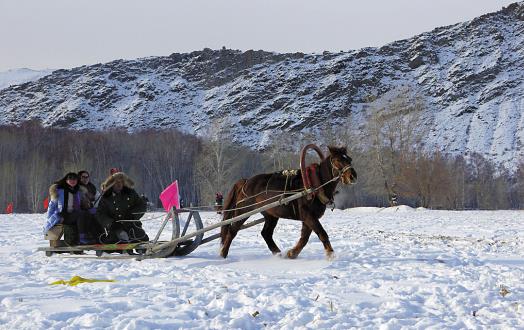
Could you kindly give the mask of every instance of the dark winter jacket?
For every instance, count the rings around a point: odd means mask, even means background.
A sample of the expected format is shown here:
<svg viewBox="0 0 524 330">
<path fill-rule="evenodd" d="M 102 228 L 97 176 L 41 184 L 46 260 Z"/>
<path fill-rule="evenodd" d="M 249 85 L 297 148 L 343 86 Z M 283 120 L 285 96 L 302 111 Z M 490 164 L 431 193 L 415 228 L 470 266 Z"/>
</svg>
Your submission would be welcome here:
<svg viewBox="0 0 524 330">
<path fill-rule="evenodd" d="M 119 172 L 114 174 L 107 179 L 103 184 L 106 190 L 103 195 L 98 205 L 96 212 L 96 218 L 99 224 L 104 228 L 109 229 L 115 221 L 122 220 L 137 220 L 142 217 L 146 210 L 146 203 L 136 192 L 133 188 L 133 181 L 123 173 Z M 114 182 L 119 179 L 123 180 L 124 184 L 124 188 L 119 193 L 115 193 L 111 187 L 113 186 Z"/>
</svg>

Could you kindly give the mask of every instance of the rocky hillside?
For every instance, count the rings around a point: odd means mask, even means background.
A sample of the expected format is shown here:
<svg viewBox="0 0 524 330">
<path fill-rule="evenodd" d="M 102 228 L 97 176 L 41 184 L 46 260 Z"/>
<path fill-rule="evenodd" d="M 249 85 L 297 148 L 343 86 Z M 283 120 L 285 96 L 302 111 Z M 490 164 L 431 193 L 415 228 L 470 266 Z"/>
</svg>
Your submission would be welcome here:
<svg viewBox="0 0 524 330">
<path fill-rule="evenodd" d="M 16 124 L 26 120 L 36 119 L 48 126 L 70 127 L 77 129 L 100 129 L 123 127 L 130 129 L 175 127 L 191 134 L 208 135 L 216 120 L 226 121 L 236 141 L 259 149 L 268 145 L 274 133 L 284 131 L 294 133 L 314 130 L 327 122 L 331 125 L 345 125 L 344 129 L 359 130 L 366 119 L 366 111 L 371 102 L 401 85 L 410 86 L 427 101 L 423 122 L 432 123 L 426 134 L 426 147 L 456 154 L 478 152 L 512 167 L 524 154 L 524 1 L 495 12 L 460 24 L 438 28 L 406 40 L 397 41 L 381 47 L 336 53 L 312 54 L 278 54 L 261 51 L 209 50 L 159 57 L 144 58 L 130 61 L 119 60 L 108 63 L 56 71 L 38 80 L 0 90 L 0 124 Z"/>
</svg>

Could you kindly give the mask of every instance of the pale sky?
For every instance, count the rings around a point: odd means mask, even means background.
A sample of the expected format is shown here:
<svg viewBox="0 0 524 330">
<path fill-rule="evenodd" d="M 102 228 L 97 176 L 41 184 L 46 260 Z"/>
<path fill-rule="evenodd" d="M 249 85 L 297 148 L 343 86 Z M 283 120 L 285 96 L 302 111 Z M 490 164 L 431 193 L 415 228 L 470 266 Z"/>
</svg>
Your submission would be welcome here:
<svg viewBox="0 0 524 330">
<path fill-rule="evenodd" d="M 219 49 L 223 46 L 234 49 L 246 50 L 250 49 L 283 52 L 319 53 L 325 50 L 334 51 L 357 49 L 369 46 L 380 46 L 393 41 L 410 37 L 437 27 L 465 21 L 489 12 L 496 11 L 515 1 L 491 0 L 245 0 L 218 1 L 214 0 L 0 0 L 0 71 L 24 67 L 35 69 L 66 68 L 109 61 L 120 58 L 129 59 L 148 56 L 162 56 L 177 52 L 188 52 L 205 48 Z"/>
</svg>

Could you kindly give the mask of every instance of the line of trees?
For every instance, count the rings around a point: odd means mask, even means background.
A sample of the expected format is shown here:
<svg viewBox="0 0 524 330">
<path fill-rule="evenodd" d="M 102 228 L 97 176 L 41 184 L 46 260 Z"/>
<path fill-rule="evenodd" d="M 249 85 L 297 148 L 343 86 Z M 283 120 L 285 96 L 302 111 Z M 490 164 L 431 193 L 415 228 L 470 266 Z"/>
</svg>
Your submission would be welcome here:
<svg viewBox="0 0 524 330">
<path fill-rule="evenodd" d="M 363 206 L 374 206 L 383 207 L 399 205 L 437 209 L 462 210 L 475 209 L 493 210 L 498 209 L 524 209 L 524 160 L 513 173 L 478 154 L 472 154 L 467 157 L 446 155 L 437 151 L 430 153 L 423 151 L 418 146 L 401 148 L 398 146 L 407 144 L 396 141 L 404 130 L 391 129 L 390 139 L 373 139 L 362 132 L 360 136 L 352 132 L 341 133 L 330 129 L 325 129 L 314 135 L 306 134 L 298 138 L 303 144 L 316 143 L 325 150 L 327 145 L 343 145 L 347 147 L 358 175 L 357 184 L 349 186 L 338 185 L 339 194 L 335 196 L 336 208 L 343 208 Z M 284 134 L 275 138 L 272 145 L 266 152 L 273 170 L 298 167 L 298 151 L 290 152 L 282 148 L 288 143 L 289 136 Z M 393 132 L 397 132 L 397 136 L 393 137 Z"/>
<path fill-rule="evenodd" d="M 331 144 L 347 145 L 359 178 L 357 185 L 341 187 L 336 199 L 337 207 L 408 205 L 415 207 L 451 209 L 507 209 L 524 208 L 524 161 L 512 174 L 479 155 L 471 155 L 467 158 L 450 156 L 437 152 L 433 153 L 421 152 L 420 137 L 413 133 L 413 122 L 417 121 L 420 105 L 413 101 L 402 111 L 402 119 L 383 109 L 372 113 L 366 132 L 368 144 L 360 143 L 363 139 L 352 132 L 344 132 L 326 128 L 317 134 L 311 133 L 299 136 L 283 133 L 274 137 L 272 145 L 262 152 L 257 152 L 230 142 L 227 123 L 219 123 L 213 126 L 208 137 L 202 139 L 173 130 L 156 131 L 148 130 L 132 133 L 121 130 L 100 131 L 79 131 L 42 127 L 37 123 L 29 122 L 19 126 L 0 127 L 0 213 L 8 203 L 14 203 L 14 212 L 43 212 L 43 200 L 47 197 L 49 185 L 70 171 L 89 170 L 93 182 L 98 185 L 108 176 L 110 167 L 118 167 L 135 179 L 138 192 L 146 195 L 156 206 L 160 207 L 158 196 L 163 189 L 176 179 L 179 184 L 184 205 L 213 205 L 215 192 L 227 193 L 235 180 L 258 173 L 278 171 L 298 167 L 299 157 L 297 150 L 290 147 L 296 140 L 303 144 L 314 143 L 324 146 Z"/>
<path fill-rule="evenodd" d="M 408 88 L 402 87 L 372 101 L 366 111 L 368 115 L 365 127 L 359 132 L 347 131 L 337 135 L 325 129 L 324 140 L 328 143 L 338 142 L 349 146 L 357 168 L 365 169 L 365 173 L 359 172 L 360 184 L 346 193 L 341 201 L 344 207 L 366 205 L 393 206 L 399 204 L 405 204 L 417 207 L 448 209 L 509 209 L 524 208 L 524 158 L 512 173 L 501 165 L 488 160 L 479 154 L 470 154 L 466 157 L 446 155 L 437 150 L 429 153 L 424 140 L 429 134 L 429 129 L 434 126 L 426 108 L 425 100 Z"/>
<path fill-rule="evenodd" d="M 135 182 L 138 192 L 147 196 L 157 207 L 161 206 L 158 196 L 162 190 L 175 180 L 178 180 L 182 203 L 187 206 L 191 205 L 213 205 L 215 192 L 225 192 L 239 177 L 249 175 L 264 167 L 261 155 L 247 148 L 234 145 L 226 140 L 216 139 L 205 142 L 195 136 L 184 134 L 176 130 L 145 130 L 131 134 L 124 130 L 94 131 L 80 131 L 52 128 L 44 128 L 37 122 L 27 122 L 19 126 L 5 126 L 0 128 L 0 212 L 4 211 L 8 203 L 13 203 L 15 212 L 44 212 L 43 202 L 48 196 L 48 187 L 68 172 L 89 171 L 93 184 L 98 185 L 108 177 L 110 168 L 116 167 L 130 175 Z"/>
<path fill-rule="evenodd" d="M 391 206 L 402 204 L 418 207 L 458 210 L 469 209 L 524 209 L 524 162 L 515 173 L 510 173 L 506 169 L 498 167 L 478 154 L 471 155 L 469 161 L 462 157 L 454 157 L 446 156 L 438 152 L 430 155 L 411 152 L 401 156 L 396 153 L 395 158 L 399 160 L 397 164 L 399 170 L 395 173 L 387 172 L 387 180 L 372 173 L 380 170 L 374 163 L 375 159 L 368 152 L 354 151 L 352 155 L 354 160 L 355 167 L 359 174 L 359 183 L 343 191 L 343 198 L 339 198 L 341 208 L 360 206 Z M 394 186 L 394 194 L 390 191 Z M 367 171 L 358 171 L 359 168 Z"/>
<path fill-rule="evenodd" d="M 190 201 L 198 198 L 198 191 L 193 184 L 194 179 L 193 166 L 199 147 L 199 139 L 173 131 L 160 132 L 146 131 L 134 134 L 116 130 L 107 132 L 79 131 L 43 128 L 36 123 L 26 123 L 19 127 L 0 127 L 0 179 L 1 183 L 0 203 L 14 202 L 15 212 L 43 212 L 42 202 L 48 195 L 47 191 L 50 184 L 60 178 L 68 171 L 88 170 L 94 183 L 98 185 L 108 176 L 110 168 L 117 167 L 128 173 L 135 181 L 139 192 L 149 196 L 157 196 L 161 190 L 177 178 L 183 192 L 182 198 Z"/>
</svg>

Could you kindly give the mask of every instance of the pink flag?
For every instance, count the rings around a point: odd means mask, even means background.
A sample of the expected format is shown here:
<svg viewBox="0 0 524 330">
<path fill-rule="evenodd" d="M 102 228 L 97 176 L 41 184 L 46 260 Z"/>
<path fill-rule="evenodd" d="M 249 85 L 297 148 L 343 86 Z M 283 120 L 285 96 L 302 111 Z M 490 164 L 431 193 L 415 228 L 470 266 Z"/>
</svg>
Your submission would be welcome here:
<svg viewBox="0 0 524 330">
<path fill-rule="evenodd" d="M 180 207 L 180 201 L 179 196 L 178 181 L 176 180 L 166 188 L 162 192 L 159 197 L 161 201 L 163 206 L 167 213 L 173 206 L 177 209 L 181 208 Z"/>
</svg>

